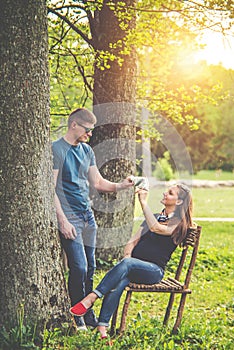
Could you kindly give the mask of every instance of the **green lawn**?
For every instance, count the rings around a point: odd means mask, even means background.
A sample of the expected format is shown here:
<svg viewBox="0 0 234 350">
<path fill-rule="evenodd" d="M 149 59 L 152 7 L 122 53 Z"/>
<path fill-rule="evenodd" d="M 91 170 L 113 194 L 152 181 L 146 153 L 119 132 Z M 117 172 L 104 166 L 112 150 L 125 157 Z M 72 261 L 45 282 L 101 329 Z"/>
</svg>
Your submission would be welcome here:
<svg viewBox="0 0 234 350">
<path fill-rule="evenodd" d="M 216 188 L 193 188 L 192 191 L 194 202 L 194 217 L 213 217 L 230 218 L 234 218 L 234 187 L 218 187 Z M 151 188 L 149 195 L 148 203 L 151 209 L 156 212 L 161 210 L 162 206 L 160 203 L 164 189 L 160 187 L 161 188 Z M 142 217 L 142 212 L 138 200 L 136 199 L 135 217 Z"/>
<path fill-rule="evenodd" d="M 232 172 L 222 171 L 221 169 L 219 170 L 203 170 L 199 171 L 195 174 L 192 175 L 192 178 L 192 179 L 197 180 L 210 180 L 219 181 L 234 180 L 234 171 Z M 191 175 L 188 174 L 188 172 L 181 172 L 179 173 L 175 173 L 175 178 L 183 178 L 190 179 L 191 177 Z"/>
<path fill-rule="evenodd" d="M 130 306 L 125 335 L 113 337 L 113 344 L 111 348 L 104 342 L 100 340 L 96 331 L 80 332 L 76 334 L 72 334 L 68 325 L 64 324 L 64 330 L 58 329 L 52 332 L 45 331 L 42 349 L 34 345 L 25 337 L 25 346 L 19 348 L 12 346 L 1 348 L 1 350 L 24 349 L 28 348 L 33 349 L 52 350 L 56 349 L 65 350 L 103 350 L 107 349 L 120 350 L 191 350 L 233 350 L 234 336 L 233 326 L 234 322 L 234 275 L 233 271 L 234 257 L 233 239 L 234 235 L 234 222 L 197 221 L 202 227 L 202 233 L 198 256 L 191 283 L 192 294 L 188 296 L 181 326 L 177 335 L 172 335 L 171 330 L 176 312 L 176 307 L 173 311 L 168 327 L 163 327 L 162 323 L 168 298 L 167 294 L 153 293 L 134 293 Z M 234 187 L 225 188 L 193 188 L 194 208 L 194 217 L 207 217 L 234 218 Z M 148 203 L 154 212 L 161 211 L 162 188 L 151 188 Z M 134 231 L 135 232 L 141 222 L 138 218 L 143 216 L 137 199 L 136 201 Z M 179 253 L 176 251 L 168 266 L 167 275 L 175 268 L 175 262 Z M 97 270 L 95 277 L 95 287 L 105 274 L 105 271 Z M 96 313 L 100 312 L 101 300 L 94 305 Z M 27 335 L 28 331 L 27 325 L 22 331 Z M 12 329 L 11 338 L 17 337 Z M 19 328 L 14 331 L 19 332 Z M 214 176 L 214 172 L 210 175 Z M 123 302 L 122 297 L 121 306 Z"/>
<path fill-rule="evenodd" d="M 202 235 L 196 265 L 194 269 L 190 286 L 192 294 L 187 296 L 182 322 L 177 335 L 172 335 L 171 331 L 176 313 L 176 307 L 178 303 L 178 298 L 176 298 L 168 326 L 164 327 L 162 323 L 168 299 L 168 294 L 152 293 L 134 293 L 129 309 L 126 326 L 126 332 L 121 336 L 114 336 L 112 350 L 118 350 L 208 350 L 233 350 L 234 336 L 233 328 L 234 324 L 234 274 L 233 270 L 234 260 L 234 250 L 233 246 L 234 222 L 214 222 L 200 221 L 202 228 Z M 110 348 L 105 341 L 101 341 L 97 332 L 89 330 L 85 332 L 72 333 L 69 324 L 64 324 L 64 328 L 51 331 L 45 330 L 43 337 L 43 345 L 39 347 L 32 342 L 33 335 L 28 325 L 13 329 L 10 333 L 5 333 L 5 347 L 0 347 L 1 350 L 23 349 L 50 350 L 106 350 Z M 179 247 L 170 261 L 165 277 L 175 269 L 175 262 L 178 258 Z M 96 286 L 106 272 L 99 269 L 96 273 L 94 282 Z M 99 313 L 101 300 L 94 305 L 95 313 Z M 20 346 L 13 342 L 20 337 L 25 341 Z M 120 311 L 123 303 L 124 295 L 121 300 Z M 7 339 L 12 339 L 8 343 L 8 347 L 6 343 Z"/>
<path fill-rule="evenodd" d="M 234 187 L 225 187 L 221 188 L 196 188 L 192 189 L 194 201 L 194 217 L 219 217 L 223 218 L 225 217 L 230 218 L 234 218 Z"/>
<path fill-rule="evenodd" d="M 193 175 L 193 179 L 208 180 L 224 181 L 227 180 L 234 180 L 234 171 L 232 172 L 228 172 L 220 170 L 213 171 L 209 170 L 202 170 Z"/>
<path fill-rule="evenodd" d="M 233 277 L 234 252 L 233 245 L 234 223 L 208 222 L 198 222 L 203 226 L 199 252 L 191 283 L 192 294 L 187 297 L 182 323 L 177 335 L 171 335 L 171 329 L 175 315 L 175 307 L 172 313 L 168 327 L 163 327 L 162 322 L 168 298 L 168 294 L 152 293 L 134 293 L 129 309 L 126 331 L 122 337 L 118 336 L 113 339 L 113 345 L 111 349 L 128 350 L 170 350 L 174 349 L 201 350 L 233 350 L 234 336 L 233 328 L 234 312 L 234 288 Z M 81 333 L 71 336 L 62 336 L 62 334 L 51 334 L 51 338 L 47 336 L 46 346 L 42 349 L 93 350 L 110 349 L 105 343 L 100 341 L 96 331 L 89 331 L 85 333 Z M 95 286 L 104 275 L 104 271 L 97 271 L 95 278 Z M 101 300 L 94 305 L 97 315 L 100 308 Z M 173 269 L 173 259 L 168 270 Z"/>
</svg>

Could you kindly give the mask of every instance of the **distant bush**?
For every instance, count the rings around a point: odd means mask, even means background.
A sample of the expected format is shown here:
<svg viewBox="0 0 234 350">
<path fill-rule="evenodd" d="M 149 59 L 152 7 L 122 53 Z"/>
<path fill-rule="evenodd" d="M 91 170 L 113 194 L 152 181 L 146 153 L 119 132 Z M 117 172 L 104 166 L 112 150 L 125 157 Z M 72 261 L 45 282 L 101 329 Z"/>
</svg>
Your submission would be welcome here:
<svg viewBox="0 0 234 350">
<path fill-rule="evenodd" d="M 167 151 L 163 154 L 163 158 L 159 158 L 155 165 L 155 170 L 153 171 L 153 175 L 156 179 L 164 181 L 168 181 L 174 178 L 174 175 L 172 167 L 170 164 L 169 159 L 170 161 L 170 155 L 168 151 Z"/>
</svg>

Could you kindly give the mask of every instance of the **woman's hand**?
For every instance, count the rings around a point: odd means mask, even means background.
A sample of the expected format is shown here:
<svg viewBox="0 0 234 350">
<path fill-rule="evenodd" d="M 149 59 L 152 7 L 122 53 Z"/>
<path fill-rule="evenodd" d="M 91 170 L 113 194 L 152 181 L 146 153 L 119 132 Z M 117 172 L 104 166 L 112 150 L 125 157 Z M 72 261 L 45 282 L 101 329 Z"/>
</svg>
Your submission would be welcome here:
<svg viewBox="0 0 234 350">
<path fill-rule="evenodd" d="M 142 189 L 136 188 L 136 189 L 135 193 L 139 195 L 138 196 L 139 201 L 141 204 L 142 205 L 146 204 L 147 202 L 148 191 Z"/>
</svg>

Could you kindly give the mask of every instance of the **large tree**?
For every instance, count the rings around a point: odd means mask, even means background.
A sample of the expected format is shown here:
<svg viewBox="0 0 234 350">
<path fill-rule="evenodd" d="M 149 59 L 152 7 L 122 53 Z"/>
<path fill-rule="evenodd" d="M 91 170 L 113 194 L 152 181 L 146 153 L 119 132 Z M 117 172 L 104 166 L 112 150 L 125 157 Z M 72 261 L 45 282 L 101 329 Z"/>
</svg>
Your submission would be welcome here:
<svg viewBox="0 0 234 350">
<path fill-rule="evenodd" d="M 72 55 L 74 61 L 86 84 L 92 91 L 94 113 L 97 117 L 97 124 L 91 140 L 96 156 L 99 169 L 104 177 L 113 181 L 120 181 L 127 176 L 135 172 L 135 104 L 136 82 L 136 56 L 133 45 L 127 46 L 128 35 L 135 26 L 135 12 L 128 10 L 136 4 L 136 0 L 125 0 L 124 2 L 103 0 L 103 2 L 95 2 L 81 1 L 65 2 L 61 5 L 60 1 L 52 3 L 49 11 L 60 19 L 60 30 L 53 39 L 52 44 L 53 52 L 63 44 L 64 53 Z M 133 209 L 133 190 L 112 195 L 93 194 L 93 206 L 99 229 L 98 234 L 97 248 L 102 257 L 108 259 L 109 255 L 117 257 L 121 256 L 121 247 L 125 245 L 132 233 Z M 81 50 L 86 51 L 88 46 L 93 59 L 93 81 L 89 86 L 87 76 L 87 67 L 81 66 L 79 54 Z M 69 26 L 80 38 L 75 42 L 79 44 L 74 49 L 73 42 L 64 43 L 70 34 Z M 80 20 L 86 16 L 86 20 Z"/>
<path fill-rule="evenodd" d="M 128 175 L 135 173 L 135 137 L 136 133 L 135 128 L 136 59 L 135 50 L 130 46 L 128 53 L 124 54 L 127 33 L 135 27 L 135 14 L 133 13 L 126 19 L 120 18 L 118 12 L 118 5 L 119 1 L 113 1 L 114 7 L 112 8 L 105 2 L 98 12 L 94 13 L 93 22 L 90 18 L 90 24 L 93 29 L 93 34 L 94 46 L 97 53 L 94 68 L 93 104 L 95 113 L 98 119 L 98 125 L 90 142 L 96 151 L 96 156 L 99 167 L 104 177 L 115 181 L 119 181 Z M 112 195 L 108 195 L 102 196 L 97 194 L 94 197 L 94 208 L 99 228 L 97 246 L 98 250 L 98 254 L 105 258 L 112 257 L 118 257 L 122 256 L 120 247 L 125 245 L 132 233 L 133 211 L 133 192 L 128 191 Z M 136 0 L 126 0 L 125 7 L 134 6 Z M 103 57 L 107 56 L 108 69 L 99 69 L 104 65 Z"/>
<path fill-rule="evenodd" d="M 1 233 L 0 248 L 0 324 L 16 324 L 19 307 L 24 308 L 24 314 L 28 323 L 37 323 L 42 327 L 45 321 L 49 324 L 60 322 L 65 319 L 68 304 L 62 268 L 59 243 L 53 206 L 53 192 L 49 134 L 49 92 L 47 28 L 47 14 L 44 0 L 15 1 L 11 0 L 0 1 L 0 47 L 1 87 L 0 91 L 1 111 L 1 136 L 0 140 L 1 154 L 0 184 L 1 194 L 0 200 L 1 222 L 0 229 Z"/>
</svg>

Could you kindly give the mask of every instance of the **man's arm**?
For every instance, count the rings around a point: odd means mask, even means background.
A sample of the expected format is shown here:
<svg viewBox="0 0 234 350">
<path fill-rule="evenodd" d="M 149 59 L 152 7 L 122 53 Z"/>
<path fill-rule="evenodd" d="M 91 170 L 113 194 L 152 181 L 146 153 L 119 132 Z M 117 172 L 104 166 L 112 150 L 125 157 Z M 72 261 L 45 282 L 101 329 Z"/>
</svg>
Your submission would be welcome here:
<svg viewBox="0 0 234 350">
<path fill-rule="evenodd" d="M 111 182 L 103 178 L 95 164 L 89 168 L 89 172 L 88 176 L 90 185 L 96 189 L 96 190 L 104 192 L 115 192 L 126 189 L 133 186 L 134 185 L 128 178 L 123 180 L 121 183 L 117 183 Z"/>
<path fill-rule="evenodd" d="M 77 236 L 75 228 L 72 224 L 70 224 L 65 215 L 62 209 L 60 201 L 55 191 L 55 203 L 56 213 L 60 231 L 66 239 L 75 239 L 76 235 Z M 58 169 L 54 169 L 56 170 L 53 170 L 54 178 L 54 182 L 55 186 L 56 186 L 58 175 L 59 170 Z"/>
</svg>

